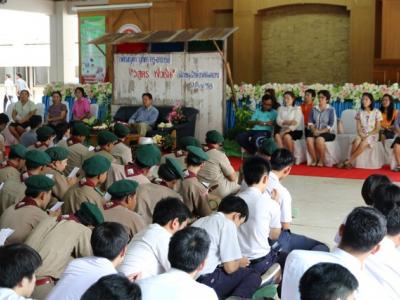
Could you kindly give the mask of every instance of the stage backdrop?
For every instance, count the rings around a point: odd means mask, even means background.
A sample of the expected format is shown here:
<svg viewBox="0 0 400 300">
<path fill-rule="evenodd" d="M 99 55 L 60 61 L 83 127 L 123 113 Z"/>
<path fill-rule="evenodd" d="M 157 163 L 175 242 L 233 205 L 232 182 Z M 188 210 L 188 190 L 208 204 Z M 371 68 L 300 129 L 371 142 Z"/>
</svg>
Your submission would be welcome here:
<svg viewBox="0 0 400 300">
<path fill-rule="evenodd" d="M 203 140 L 207 131 L 211 129 L 222 131 L 224 114 L 223 108 L 225 83 L 222 59 L 218 53 L 184 53 L 150 54 L 115 54 L 114 61 L 114 83 L 113 104 L 120 105 L 141 104 L 141 95 L 145 92 L 153 93 L 154 106 L 173 105 L 179 100 L 184 106 L 197 108 L 200 112 L 198 116 L 196 128 L 196 137 Z"/>
</svg>

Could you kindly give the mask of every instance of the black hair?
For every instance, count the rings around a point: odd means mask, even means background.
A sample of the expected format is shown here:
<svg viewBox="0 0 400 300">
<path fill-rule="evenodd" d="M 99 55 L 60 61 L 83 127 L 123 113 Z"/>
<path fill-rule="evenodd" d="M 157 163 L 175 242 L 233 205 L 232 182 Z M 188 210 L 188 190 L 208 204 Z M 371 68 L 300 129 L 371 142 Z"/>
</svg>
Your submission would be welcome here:
<svg viewBox="0 0 400 300">
<path fill-rule="evenodd" d="M 349 248 L 355 251 L 365 253 L 371 250 L 383 239 L 386 234 L 386 220 L 382 213 L 371 207 L 357 207 L 348 216 L 343 229 L 340 246 Z"/>
<path fill-rule="evenodd" d="M 263 97 L 262 96 L 262 101 L 263 101 L 265 96 L 265 98 L 269 97 L 269 99 L 271 99 L 273 104 L 272 107 L 274 109 L 276 109 L 280 107 L 280 105 L 276 98 L 276 94 L 274 89 L 273 88 L 269 88 L 265 90 L 265 93 Z"/>
<path fill-rule="evenodd" d="M 387 120 L 392 120 L 395 108 L 394 105 L 394 99 L 392 95 L 388 94 L 384 94 L 382 98 L 382 101 L 384 97 L 388 97 L 389 99 L 389 106 L 386 108 L 382 107 L 384 106 L 382 104 L 380 108 L 381 113 L 385 113 L 386 111 L 386 116 Z M 393 119 L 392 124 L 394 121 Z"/>
<path fill-rule="evenodd" d="M 11 78 L 11 75 L 10 74 L 6 74 L 7 79 L 8 78 Z"/>
<path fill-rule="evenodd" d="M 3 124 L 7 125 L 9 121 L 9 119 L 8 115 L 4 113 L 0 113 L 0 125 L 4 125 Z"/>
<path fill-rule="evenodd" d="M 276 97 L 275 89 L 271 88 L 267 88 L 269 89 L 266 89 L 264 93 L 270 95 L 274 97 Z"/>
<path fill-rule="evenodd" d="M 153 217 L 153 223 L 159 224 L 161 226 L 165 226 L 168 222 L 172 221 L 177 218 L 180 224 L 181 224 L 185 221 L 191 217 L 191 213 L 187 207 L 180 199 L 172 197 L 167 197 L 159 201 L 154 208 Z"/>
<path fill-rule="evenodd" d="M 151 93 L 146 93 L 148 92 L 142 94 L 142 98 L 146 96 L 150 99 L 153 100 L 153 97 Z"/>
<path fill-rule="evenodd" d="M 82 95 L 82 97 L 87 97 L 87 96 L 83 88 L 81 87 L 76 87 L 74 91 L 76 93 L 77 90 L 81 91 Z"/>
<path fill-rule="evenodd" d="M 113 275 L 108 275 L 101 278 L 86 290 L 86 292 L 82 295 L 81 300 L 107 300 L 111 299 L 116 300 L 141 300 L 142 296 L 141 290 L 139 286 L 131 281 L 126 277 L 122 275 L 118 274 L 111 274 Z"/>
<path fill-rule="evenodd" d="M 16 73 L 17 76 L 21 78 L 22 78 L 22 74 L 20 73 Z"/>
<path fill-rule="evenodd" d="M 387 223 L 387 233 L 390 235 L 395 235 L 400 233 L 400 187 L 394 184 L 384 184 L 377 187 L 373 195 L 374 200 L 374 207 L 382 213 L 386 217 Z"/>
<path fill-rule="evenodd" d="M 230 195 L 223 198 L 218 207 L 218 212 L 221 212 L 225 214 L 234 213 L 239 213 L 241 217 L 241 218 L 245 218 L 245 223 L 248 219 L 249 215 L 249 211 L 248 206 L 245 201 L 241 198 L 237 196 L 231 195 Z"/>
<path fill-rule="evenodd" d="M 62 122 L 54 126 L 55 133 L 56 135 L 56 139 L 54 140 L 58 141 L 62 140 L 65 134 L 68 130 L 70 127 L 69 123 L 65 122 Z"/>
<path fill-rule="evenodd" d="M 188 152 L 188 154 L 186 158 L 187 167 L 188 166 L 199 166 L 203 163 L 201 161 L 200 163 L 197 157 L 197 156 L 190 152 Z"/>
<path fill-rule="evenodd" d="M 42 116 L 40 115 L 34 115 L 30 117 L 29 122 L 29 126 L 32 128 L 30 129 L 35 129 L 41 125 L 42 123 Z"/>
<path fill-rule="evenodd" d="M 295 94 L 291 91 L 285 91 L 283 95 L 283 96 L 288 95 L 295 100 L 296 98 Z M 294 107 L 294 102 L 293 105 Z"/>
<path fill-rule="evenodd" d="M 318 92 L 318 96 L 320 95 L 324 95 L 322 96 L 326 97 L 327 101 L 328 104 L 331 98 L 331 95 L 329 91 L 327 90 L 321 90 L 319 91 Z"/>
<path fill-rule="evenodd" d="M 41 192 L 47 192 L 45 191 L 37 191 L 26 189 L 25 191 L 25 195 L 29 197 L 36 198 L 38 197 Z M 50 188 L 49 191 L 51 190 Z"/>
<path fill-rule="evenodd" d="M 284 148 L 281 148 L 274 151 L 271 156 L 270 162 L 272 170 L 279 171 L 280 171 L 289 166 L 292 166 L 295 162 L 293 154 L 288 150 Z"/>
<path fill-rule="evenodd" d="M 365 97 L 370 98 L 368 99 L 372 102 L 371 103 L 369 107 L 371 111 L 372 110 L 374 109 L 374 98 L 372 94 L 366 92 L 362 94 L 361 99 Z M 365 108 L 361 100 L 361 109 L 364 110 L 365 110 Z"/>
<path fill-rule="evenodd" d="M 161 164 L 159 167 L 158 172 L 158 176 L 162 179 L 167 182 L 175 180 L 179 179 L 178 178 L 178 176 L 165 164 Z"/>
<path fill-rule="evenodd" d="M 121 252 L 127 244 L 129 240 L 129 236 L 127 232 L 124 227 L 120 223 L 112 222 L 104 222 L 93 229 L 91 237 L 91 244 L 93 251 L 94 256 L 107 258 L 111 261 L 115 259 Z"/>
<path fill-rule="evenodd" d="M 318 263 L 307 270 L 300 279 L 299 290 L 301 300 L 321 300 L 346 299 L 358 289 L 358 282 L 355 276 L 347 269 L 339 264 L 331 263 Z"/>
<path fill-rule="evenodd" d="M 24 89 L 20 91 L 20 95 L 21 94 L 24 92 L 28 94 L 28 96 L 30 96 L 30 92 L 26 89 Z"/>
<path fill-rule="evenodd" d="M 316 93 L 314 89 L 309 89 L 305 90 L 305 95 L 307 93 L 311 94 L 312 98 L 315 98 L 316 97 Z"/>
<path fill-rule="evenodd" d="M 271 167 L 269 162 L 263 158 L 258 156 L 254 156 L 247 159 L 246 159 L 243 165 L 243 172 L 245 181 L 249 187 L 250 186 L 259 183 L 264 175 L 268 175 L 271 170 Z"/>
<path fill-rule="evenodd" d="M 60 91 L 53 91 L 51 95 L 54 96 L 54 94 L 58 94 L 62 100 L 62 95 Z"/>
<path fill-rule="evenodd" d="M 365 203 L 369 206 L 370 206 L 374 205 L 373 194 L 375 190 L 379 185 L 385 184 L 389 184 L 392 182 L 391 181 L 387 176 L 378 174 L 373 174 L 369 176 L 368 176 L 364 182 L 361 190 L 361 194 L 363 198 Z"/>
<path fill-rule="evenodd" d="M 265 101 L 270 101 L 274 102 L 274 98 L 273 96 L 269 94 L 266 94 L 262 96 L 261 100 L 262 102 Z"/>
<path fill-rule="evenodd" d="M 30 280 L 32 279 L 35 272 L 43 262 L 39 254 L 32 248 L 27 245 L 23 244 L 12 244 L 0 247 L 0 287 L 13 289 L 19 283 L 26 277 Z"/>
<path fill-rule="evenodd" d="M 171 265 L 171 267 L 189 273 L 194 272 L 207 257 L 211 241 L 209 235 L 204 229 L 195 227 L 186 227 L 186 228 L 175 233 L 172 237 L 169 244 L 168 259 Z"/>
</svg>

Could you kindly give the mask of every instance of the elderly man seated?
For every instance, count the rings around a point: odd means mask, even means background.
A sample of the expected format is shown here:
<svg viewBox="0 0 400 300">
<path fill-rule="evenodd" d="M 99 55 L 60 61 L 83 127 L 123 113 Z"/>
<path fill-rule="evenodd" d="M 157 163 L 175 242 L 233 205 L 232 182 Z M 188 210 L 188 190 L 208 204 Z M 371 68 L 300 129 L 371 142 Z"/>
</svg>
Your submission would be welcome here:
<svg viewBox="0 0 400 300">
<path fill-rule="evenodd" d="M 146 136 L 147 131 L 151 130 L 153 125 L 156 123 L 159 113 L 159 111 L 152 105 L 153 101 L 153 96 L 149 93 L 144 93 L 142 96 L 143 106 L 136 111 L 129 119 L 129 124 L 134 128 L 135 128 L 139 136 Z"/>
</svg>

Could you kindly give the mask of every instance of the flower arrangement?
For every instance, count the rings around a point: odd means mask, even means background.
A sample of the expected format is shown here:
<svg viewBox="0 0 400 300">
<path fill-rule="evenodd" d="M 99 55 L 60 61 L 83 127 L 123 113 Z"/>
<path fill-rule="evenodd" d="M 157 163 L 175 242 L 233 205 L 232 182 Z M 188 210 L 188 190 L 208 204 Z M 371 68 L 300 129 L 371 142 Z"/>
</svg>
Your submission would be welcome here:
<svg viewBox="0 0 400 300">
<path fill-rule="evenodd" d="M 172 109 L 172 111 L 168 114 L 167 121 L 170 123 L 175 124 L 179 124 L 187 122 L 187 117 L 184 115 L 183 110 L 183 106 L 179 100 L 178 102 L 176 102 Z"/>
</svg>

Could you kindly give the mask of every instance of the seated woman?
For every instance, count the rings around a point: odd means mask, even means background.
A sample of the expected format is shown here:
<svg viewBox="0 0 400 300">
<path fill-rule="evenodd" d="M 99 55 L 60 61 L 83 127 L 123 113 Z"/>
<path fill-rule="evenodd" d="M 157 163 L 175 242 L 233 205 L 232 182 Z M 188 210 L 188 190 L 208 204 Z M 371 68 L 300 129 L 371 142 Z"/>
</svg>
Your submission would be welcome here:
<svg viewBox="0 0 400 300">
<path fill-rule="evenodd" d="M 397 111 L 394 107 L 394 100 L 392 96 L 388 94 L 385 94 L 382 98 L 380 110 L 382 114 L 382 118 L 380 134 L 380 139 L 383 143 L 386 139 L 393 139 L 395 135 L 394 129 L 393 125 L 397 117 Z"/>
<path fill-rule="evenodd" d="M 284 93 L 284 106 L 280 106 L 278 110 L 276 122 L 279 127 L 279 132 L 275 132 L 275 140 L 278 148 L 285 148 L 294 153 L 294 141 L 300 139 L 301 139 L 303 133 L 301 129 L 302 127 L 302 113 L 300 107 L 294 105 L 295 96 L 292 92 L 288 91 Z"/>
<path fill-rule="evenodd" d="M 345 168 L 350 169 L 356 158 L 361 154 L 368 148 L 372 148 L 379 140 L 379 133 L 382 119 L 382 115 L 380 111 L 374 107 L 374 99 L 371 93 L 363 93 L 361 101 L 361 110 L 356 114 L 357 130 L 358 136 L 353 140 L 351 151 L 350 158 L 337 166 L 340 168 Z"/>
<path fill-rule="evenodd" d="M 304 96 L 304 100 L 302 104 L 301 103 L 301 108 L 303 115 L 304 124 L 305 128 L 307 127 L 308 123 L 308 119 L 312 110 L 314 106 L 314 99 L 316 95 L 316 94 L 315 90 L 311 89 L 307 89 L 305 92 Z"/>
<path fill-rule="evenodd" d="M 73 119 L 75 121 L 82 121 L 89 124 L 93 123 L 95 121 L 95 117 L 91 116 L 90 109 L 90 101 L 85 97 L 87 97 L 82 87 L 77 87 L 75 90 L 75 96 L 76 98 L 72 109 Z"/>
<path fill-rule="evenodd" d="M 277 112 L 273 108 L 273 96 L 267 94 L 262 97 L 261 109 L 257 108 L 253 114 L 249 123 L 250 126 L 253 126 L 251 130 L 239 134 L 236 139 L 240 146 L 244 148 L 248 153 L 254 154 L 257 150 L 256 142 L 260 138 L 271 137 L 277 116 Z"/>
<path fill-rule="evenodd" d="M 16 103 L 12 112 L 12 118 L 15 122 L 10 124 L 9 129 L 13 136 L 18 140 L 22 134 L 29 125 L 29 119 L 34 115 L 35 115 L 37 110 L 34 102 L 28 99 L 30 95 L 28 90 L 22 90 L 20 93 L 20 100 Z"/>
<path fill-rule="evenodd" d="M 62 94 L 58 91 L 54 91 L 52 94 L 52 100 L 53 104 L 48 108 L 48 116 L 47 121 L 49 126 L 55 127 L 59 124 L 65 122 L 66 122 L 67 108 L 67 106 L 63 103 L 61 103 L 62 99 Z"/>
<path fill-rule="evenodd" d="M 323 167 L 325 160 L 325 153 L 326 147 L 325 142 L 329 142 L 335 140 L 334 128 L 336 115 L 335 117 L 335 109 L 329 106 L 330 94 L 328 90 L 322 90 L 318 92 L 319 105 L 313 108 L 309 116 L 308 128 L 305 130 L 307 150 L 312 159 L 311 166 Z"/>
</svg>

